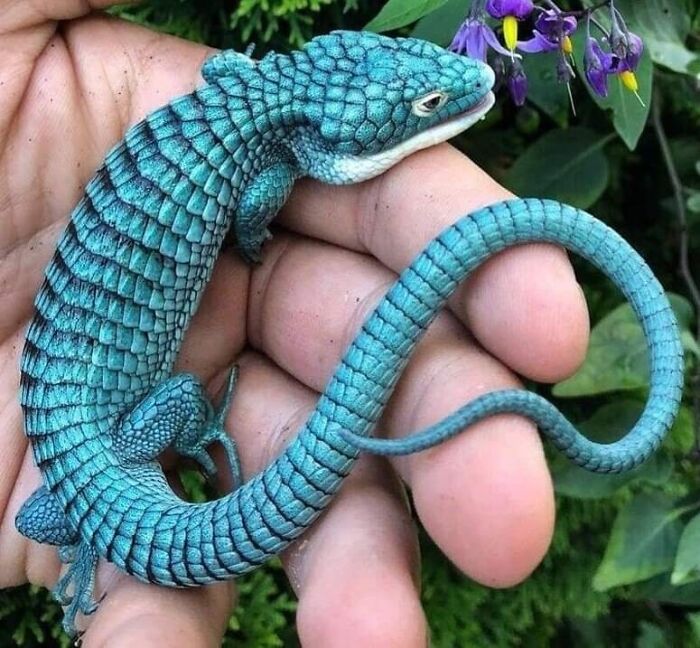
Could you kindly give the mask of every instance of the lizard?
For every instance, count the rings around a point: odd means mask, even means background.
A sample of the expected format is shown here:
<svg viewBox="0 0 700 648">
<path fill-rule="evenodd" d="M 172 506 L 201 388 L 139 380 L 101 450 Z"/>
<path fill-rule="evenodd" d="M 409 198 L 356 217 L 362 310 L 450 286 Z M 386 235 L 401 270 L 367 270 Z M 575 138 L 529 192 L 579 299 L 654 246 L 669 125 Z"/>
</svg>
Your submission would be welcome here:
<svg viewBox="0 0 700 648">
<path fill-rule="evenodd" d="M 488 65 L 418 39 L 342 31 L 312 38 L 302 49 L 286 54 L 269 53 L 259 60 L 231 50 L 214 54 L 202 64 L 203 86 L 159 109 L 129 129 L 86 186 L 46 270 L 22 353 L 20 395 L 26 432 L 43 482 L 18 511 L 15 527 L 28 538 L 57 546 L 67 568 L 53 592 L 65 609 L 63 629 L 75 635 L 77 614 L 92 614 L 99 604 L 93 598 L 96 565 L 101 557 L 143 581 L 177 587 L 201 585 L 241 575 L 282 551 L 316 520 L 343 483 L 361 451 L 398 454 L 422 450 L 493 414 L 508 412 L 528 416 L 572 461 L 590 470 L 615 473 L 638 466 L 660 445 L 678 410 L 683 387 L 683 356 L 676 321 L 662 287 L 641 257 L 613 230 L 583 211 L 550 200 L 512 199 L 468 214 L 431 241 L 386 293 L 348 348 L 309 417 L 285 450 L 263 471 L 242 484 L 236 446 L 223 429 L 237 378 L 232 369 L 220 404 L 213 406 L 195 374 L 171 374 L 180 344 L 222 247 L 232 239 L 245 260 L 257 263 L 271 223 L 300 176 L 336 185 L 371 179 L 413 152 L 453 137 L 481 119 L 494 104 L 494 73 Z M 525 390 L 504 390 L 483 395 L 432 427 L 399 441 L 369 438 L 417 342 L 455 289 L 483 261 L 509 246 L 544 240 L 579 253 L 611 277 L 631 303 L 644 329 L 650 357 L 650 394 L 643 414 L 631 431 L 616 443 L 598 444 L 586 439 L 546 399 Z M 166 447 L 195 460 L 208 476 L 217 470 L 207 450 L 214 442 L 223 445 L 235 483 L 233 491 L 211 502 L 189 503 L 176 496 L 167 483 L 157 458 Z"/>
</svg>

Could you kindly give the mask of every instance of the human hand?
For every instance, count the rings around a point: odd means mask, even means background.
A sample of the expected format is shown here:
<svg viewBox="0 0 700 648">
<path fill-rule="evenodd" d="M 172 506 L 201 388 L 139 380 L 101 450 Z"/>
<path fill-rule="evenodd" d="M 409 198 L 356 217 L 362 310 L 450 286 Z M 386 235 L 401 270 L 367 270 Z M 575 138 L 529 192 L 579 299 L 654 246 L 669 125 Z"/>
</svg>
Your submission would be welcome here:
<svg viewBox="0 0 700 648">
<path fill-rule="evenodd" d="M 242 370 L 228 425 L 238 443 L 246 479 L 270 461 L 304 420 L 347 345 L 392 280 L 429 239 L 461 215 L 509 195 L 454 149 L 444 145 L 413 156 L 380 178 L 354 187 L 326 187 L 310 181 L 299 184 L 278 222 L 284 226 L 264 251 L 264 264 L 251 270 L 231 254 L 223 254 L 181 351 L 178 368 L 199 374 L 215 395 L 234 359 Z M 52 587 L 60 570 L 55 549 L 26 541 L 14 528 L 15 513 L 41 480 L 24 437 L 18 396 L 19 358 L 32 304 L 58 237 L 87 180 L 128 127 L 156 107 L 200 84 L 199 69 L 208 49 L 87 11 L 85 1 L 53 0 L 48 14 L 39 14 L 38 4 L 0 0 L 0 61 L 0 336 L 2 424 L 0 431 L 0 587 L 30 582 Z M 530 574 L 547 549 L 553 525 L 553 492 L 538 436 L 531 423 L 512 415 L 492 418 L 434 450 L 389 462 L 375 457 L 363 457 L 329 510 L 282 558 L 299 598 L 298 631 L 304 646 L 382 645 L 423 646 L 427 629 L 417 590 L 417 540 L 398 476 L 411 488 L 418 516 L 430 535 L 457 566 L 474 579 L 496 588 L 513 584 Z M 377 433 L 398 437 L 436 421 L 482 392 L 518 385 L 511 369 L 535 380 L 555 381 L 571 373 L 583 357 L 588 332 L 585 305 L 563 251 L 550 246 L 532 245 L 508 251 L 485 265 L 451 301 L 452 311 L 440 316 L 408 367 Z M 96 595 L 108 593 L 84 637 L 87 645 L 161 644 L 190 646 L 218 644 L 236 593 L 230 583 L 184 591 L 146 585 L 102 565 Z M 100 0 L 90 3 L 96 9 L 113 3 Z"/>
</svg>

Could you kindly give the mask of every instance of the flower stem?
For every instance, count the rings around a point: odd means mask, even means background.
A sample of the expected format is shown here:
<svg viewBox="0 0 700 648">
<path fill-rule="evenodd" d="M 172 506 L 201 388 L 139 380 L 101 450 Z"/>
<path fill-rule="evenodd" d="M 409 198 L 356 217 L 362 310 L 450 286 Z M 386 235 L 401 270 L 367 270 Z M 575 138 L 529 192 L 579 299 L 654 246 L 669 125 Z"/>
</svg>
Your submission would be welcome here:
<svg viewBox="0 0 700 648">
<path fill-rule="evenodd" d="M 590 22 L 594 24 L 602 34 L 604 38 L 608 39 L 610 37 L 610 33 L 608 31 L 596 18 L 591 15 L 590 18 Z"/>
<path fill-rule="evenodd" d="M 652 122 L 673 191 L 678 229 L 679 261 L 679 271 L 687 287 L 696 311 L 696 340 L 700 345 L 700 289 L 692 274 L 689 255 L 690 241 L 686 207 L 683 186 L 678 173 L 661 117 L 661 96 L 657 89 L 654 95 L 652 106 Z M 690 378 L 690 388 L 692 393 L 696 443 L 695 455 L 700 457 L 700 359 L 696 359 L 694 371 Z"/>
<path fill-rule="evenodd" d="M 579 10 L 561 11 L 560 15 L 564 17 L 568 17 L 569 16 L 577 18 L 583 18 L 589 16 L 605 6 L 610 7 L 612 10 L 613 0 L 604 0 L 591 7 L 585 9 Z M 552 3 L 548 3 L 549 5 L 554 4 Z"/>
</svg>

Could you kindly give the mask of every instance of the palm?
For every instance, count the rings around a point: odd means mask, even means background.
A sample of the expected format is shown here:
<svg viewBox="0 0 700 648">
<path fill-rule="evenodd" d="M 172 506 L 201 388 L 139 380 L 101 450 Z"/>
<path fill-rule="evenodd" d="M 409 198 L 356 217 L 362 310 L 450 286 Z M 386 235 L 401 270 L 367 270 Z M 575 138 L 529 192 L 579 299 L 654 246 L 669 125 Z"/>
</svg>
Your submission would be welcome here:
<svg viewBox="0 0 700 648">
<path fill-rule="evenodd" d="M 227 368 L 236 357 L 243 372 L 229 424 L 240 446 L 246 477 L 260 469 L 301 422 L 348 342 L 393 275 L 437 230 L 478 204 L 498 200 L 506 194 L 457 153 L 446 146 L 414 157 L 378 181 L 339 190 L 302 183 L 281 220 L 297 234 L 281 231 L 265 250 L 265 263 L 251 272 L 233 255 L 223 254 L 180 356 L 180 365 L 202 376 L 216 390 Z M 12 526 L 18 508 L 40 481 L 23 432 L 17 395 L 19 358 L 33 299 L 58 237 L 88 178 L 127 127 L 164 102 L 195 87 L 205 48 L 97 15 L 63 24 L 42 22 L 24 4 L 0 0 L 0 12 L 8 4 L 8 33 L 0 37 L 4 84 L 0 99 L 0 339 L 2 423 L 0 430 L 0 512 L 0 587 L 28 581 L 50 586 L 60 569 L 54 550 L 25 541 Z M 457 316 L 443 315 L 411 364 L 383 424 L 383 433 L 402 434 L 439 418 L 478 393 L 514 383 L 509 371 L 467 338 L 460 320 L 468 321 L 479 343 L 527 376 L 548 380 L 570 373 L 585 349 L 586 313 L 564 255 L 552 248 L 532 246 L 509 252 L 485 268 L 453 305 Z M 300 597 L 299 630 L 305 645 L 383 644 L 422 645 L 425 629 L 413 580 L 416 540 L 397 481 L 379 460 L 363 460 L 329 513 L 284 561 Z M 537 437 L 527 422 L 505 417 L 482 424 L 445 447 L 394 463 L 397 471 L 411 485 L 418 512 L 428 531 L 457 565 L 478 580 L 497 586 L 519 581 L 533 569 L 546 549 L 552 525 L 551 488 Z M 116 632 L 122 641 L 151 634 L 174 645 L 198 645 L 217 641 L 234 592 L 227 584 L 188 592 L 146 586 L 106 569 L 101 572 L 97 590 L 110 591 L 86 638 L 95 644 Z M 77 18 L 82 4 L 76 0 L 52 1 L 55 18 Z"/>
</svg>

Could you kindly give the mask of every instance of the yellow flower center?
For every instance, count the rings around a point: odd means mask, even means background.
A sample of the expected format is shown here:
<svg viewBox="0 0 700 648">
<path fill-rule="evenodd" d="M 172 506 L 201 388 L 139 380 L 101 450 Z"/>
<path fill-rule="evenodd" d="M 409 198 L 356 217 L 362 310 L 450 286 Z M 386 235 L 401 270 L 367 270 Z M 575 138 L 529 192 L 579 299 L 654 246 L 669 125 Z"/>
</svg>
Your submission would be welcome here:
<svg viewBox="0 0 700 648">
<path fill-rule="evenodd" d="M 512 52 L 514 52 L 517 45 L 518 35 L 518 22 L 515 16 L 509 16 L 504 17 L 503 24 L 503 30 L 506 47 Z"/>
<path fill-rule="evenodd" d="M 570 37 L 568 35 L 564 35 L 561 42 L 561 48 L 564 53 L 568 55 L 572 54 L 573 50 L 573 44 Z"/>
<path fill-rule="evenodd" d="M 639 87 L 638 82 L 635 74 L 631 71 L 624 71 L 619 74 L 619 77 L 623 85 L 629 90 L 634 93 L 638 93 Z"/>
</svg>

